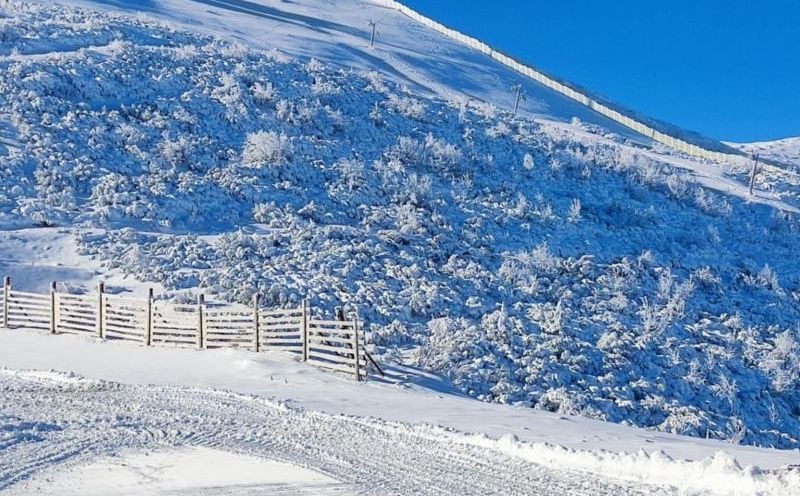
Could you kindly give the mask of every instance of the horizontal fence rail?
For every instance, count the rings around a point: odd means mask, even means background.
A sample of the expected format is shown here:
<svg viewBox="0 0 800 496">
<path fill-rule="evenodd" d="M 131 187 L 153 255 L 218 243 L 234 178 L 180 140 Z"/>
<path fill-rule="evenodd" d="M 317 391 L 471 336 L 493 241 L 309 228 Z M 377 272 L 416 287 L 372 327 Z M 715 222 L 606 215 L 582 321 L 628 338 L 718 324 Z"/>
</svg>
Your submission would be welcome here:
<svg viewBox="0 0 800 496">
<path fill-rule="evenodd" d="M 207 304 L 201 294 L 196 304 L 183 304 L 155 301 L 151 289 L 148 298 L 141 299 L 105 293 L 102 282 L 96 294 L 78 295 L 58 292 L 54 281 L 48 295 L 12 290 L 10 278 L 6 277 L 0 295 L 0 320 L 4 328 L 15 327 L 48 330 L 54 334 L 71 334 L 97 337 L 103 339 L 138 342 L 148 346 L 162 346 L 204 349 L 233 348 L 251 351 L 277 351 L 288 352 L 319 368 L 350 374 L 360 381 L 367 376 L 367 363 L 362 323 L 357 320 L 324 320 L 311 318 L 307 303 L 293 309 L 269 310 L 260 308 L 256 296 L 251 307 L 244 306 Z"/>
</svg>

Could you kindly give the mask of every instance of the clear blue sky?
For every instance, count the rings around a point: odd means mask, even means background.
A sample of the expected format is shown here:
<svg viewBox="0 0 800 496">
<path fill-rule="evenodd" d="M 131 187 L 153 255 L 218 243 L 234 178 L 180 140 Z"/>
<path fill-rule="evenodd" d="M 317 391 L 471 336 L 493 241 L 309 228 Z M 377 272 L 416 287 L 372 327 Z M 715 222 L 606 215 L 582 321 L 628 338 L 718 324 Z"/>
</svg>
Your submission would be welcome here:
<svg viewBox="0 0 800 496">
<path fill-rule="evenodd" d="M 800 0 L 670 0 L 655 2 L 644 0 L 405 0 L 406 4 L 456 29 L 479 38 L 504 52 L 556 76 L 568 80 L 645 114 L 718 139 L 733 141 L 759 141 L 800 135 Z"/>
</svg>

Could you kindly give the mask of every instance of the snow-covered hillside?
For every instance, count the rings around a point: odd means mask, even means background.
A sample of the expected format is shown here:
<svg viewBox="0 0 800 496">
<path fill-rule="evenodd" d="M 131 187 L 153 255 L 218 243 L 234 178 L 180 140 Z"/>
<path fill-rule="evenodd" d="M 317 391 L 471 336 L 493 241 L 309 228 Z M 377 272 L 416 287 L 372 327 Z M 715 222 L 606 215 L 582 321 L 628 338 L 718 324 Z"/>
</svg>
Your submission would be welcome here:
<svg viewBox="0 0 800 496">
<path fill-rule="evenodd" d="M 738 149 L 750 155 L 754 155 L 758 154 L 762 159 L 770 160 L 793 166 L 800 169 L 800 137 L 795 137 L 775 141 L 748 143 L 729 143 L 729 145 Z"/>
<path fill-rule="evenodd" d="M 556 121 L 516 119 L 487 103 L 460 97 L 495 87 L 500 93 L 479 95 L 506 107 L 508 75 L 489 85 L 497 68 L 467 56 L 387 10 L 381 21 L 382 38 L 411 30 L 422 43 L 373 57 L 365 44 L 367 26 L 319 21 L 327 15 L 361 19 L 360 2 L 293 3 L 284 10 L 249 2 L 202 2 L 207 8 L 183 0 L 118 4 L 196 26 L 199 32 L 129 17 L 45 5 L 8 3 L 0 11 L 0 137 L 3 142 L 0 205 L 4 227 L 57 226 L 75 234 L 79 250 L 110 274 L 122 274 L 172 290 L 199 288 L 220 298 L 245 302 L 257 291 L 267 305 L 290 305 L 308 296 L 322 308 L 348 303 L 370 324 L 372 346 L 387 360 L 409 360 L 448 376 L 459 389 L 477 398 L 698 436 L 783 448 L 800 447 L 800 272 L 796 260 L 800 231 L 796 210 L 796 172 L 762 173 L 756 197 L 746 197 L 747 170 L 732 170 L 675 156 L 547 93 L 529 100 L 528 110 Z M 248 32 L 215 20 L 215 9 L 232 10 L 251 23 Z M 437 65 L 448 58 L 466 60 L 461 74 Z M 44 279 L 19 280 L 22 289 L 47 284 Z M 346 63 L 320 62 L 350 52 Z M 461 94 L 445 92 L 459 85 L 466 87 Z M 313 18 L 295 9 L 318 10 Z M 229 43 L 239 36 L 250 44 Z"/>
</svg>

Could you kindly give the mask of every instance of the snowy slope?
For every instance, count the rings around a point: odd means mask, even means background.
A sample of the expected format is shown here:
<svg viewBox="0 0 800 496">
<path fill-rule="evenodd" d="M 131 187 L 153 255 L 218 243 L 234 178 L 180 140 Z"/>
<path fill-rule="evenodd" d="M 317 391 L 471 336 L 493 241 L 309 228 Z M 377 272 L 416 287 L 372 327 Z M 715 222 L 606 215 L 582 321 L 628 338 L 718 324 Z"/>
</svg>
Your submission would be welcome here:
<svg viewBox="0 0 800 496">
<path fill-rule="evenodd" d="M 653 145 L 651 140 L 522 75 L 458 42 L 414 22 L 396 10 L 368 0 L 305 0 L 294 2 L 271 0 L 154 0 L 123 2 L 112 0 L 65 0 L 59 3 L 88 6 L 155 19 L 261 49 L 278 50 L 291 56 L 319 59 L 334 67 L 376 70 L 387 80 L 409 88 L 418 94 L 448 100 L 481 102 L 507 110 L 513 108 L 515 96 L 511 86 L 521 84 L 526 95 L 519 112 L 566 129 L 568 134 L 582 133 L 581 126 L 570 125 L 576 120 L 593 127 L 594 139 L 625 140 L 637 145 Z M 746 175 L 739 165 L 720 166 L 682 159 L 659 145 L 657 159 L 689 171 L 691 176 L 705 186 L 731 195 L 746 197 Z M 748 201 L 762 202 L 781 208 L 794 209 L 779 201 L 785 195 L 792 205 L 800 203 L 793 192 L 800 183 L 796 172 L 787 178 L 782 171 L 777 171 L 777 177 L 766 177 L 758 183 L 764 190 Z M 716 143 L 666 124 L 654 122 L 644 116 L 636 116 L 639 120 L 671 134 L 701 144 L 709 149 L 727 149 L 728 144 Z M 377 22 L 379 37 L 375 47 L 369 47 L 370 21 Z"/>
<path fill-rule="evenodd" d="M 2 158 L 0 210 L 5 227 L 27 226 L 4 237 L 4 264 L 21 289 L 43 289 L 53 277 L 86 291 L 100 278 L 114 277 L 109 286 L 143 291 L 145 282 L 173 292 L 197 288 L 226 300 L 246 301 L 257 291 L 270 306 L 288 305 L 310 296 L 322 309 L 350 303 L 371 323 L 371 343 L 386 360 L 404 359 L 448 375 L 458 389 L 479 399 L 576 414 L 684 434 L 786 448 L 798 447 L 798 372 L 800 277 L 795 259 L 800 242 L 794 176 L 761 175 L 755 198 L 746 193 L 747 171 L 724 170 L 611 134 L 590 114 L 573 123 L 568 105 L 546 91 L 529 109 L 558 123 L 516 119 L 483 103 L 425 98 L 477 91 L 502 103 L 510 79 L 492 85 L 497 69 L 399 18 L 381 17 L 382 37 L 397 26 L 396 37 L 428 45 L 412 49 L 396 46 L 377 61 L 368 57 L 358 2 L 280 3 L 280 10 L 243 2 L 207 5 L 175 1 L 131 4 L 151 15 L 262 46 L 263 52 L 141 19 L 9 3 L 0 22 L 0 81 L 6 154 Z M 452 78 L 463 56 L 470 77 Z M 294 60 L 271 50 L 277 46 L 287 53 L 318 57 Z"/>
<path fill-rule="evenodd" d="M 800 167 L 800 137 L 795 137 L 774 141 L 747 143 L 729 143 L 729 145 L 742 151 L 750 155 L 754 155 L 758 154 L 763 159 Z"/>
<path fill-rule="evenodd" d="M 0 383 L 10 406 L 36 400 L 38 409 L 11 406 L 3 411 L 8 418 L 5 430 L 19 439 L 0 452 L 0 486 L 34 468 L 37 475 L 12 487 L 10 494 L 44 494 L 54 481 L 64 481 L 64 489 L 83 488 L 66 494 L 91 494 L 88 489 L 134 482 L 125 494 L 142 486 L 166 492 L 183 470 L 184 490 L 201 487 L 218 477 L 217 484 L 229 488 L 224 494 L 256 494 L 254 488 L 270 487 L 278 477 L 268 471 L 236 479 L 230 477 L 245 467 L 260 463 L 255 459 L 237 460 L 233 454 L 247 454 L 298 465 L 326 475 L 304 474 L 291 494 L 434 494 L 620 494 L 643 492 L 650 494 L 800 494 L 800 474 L 785 469 L 797 460 L 797 452 L 757 449 L 642 430 L 528 409 L 474 402 L 448 389 L 446 381 L 411 371 L 413 382 L 402 387 L 394 380 L 373 379 L 366 385 L 306 367 L 283 354 L 146 348 L 130 343 L 101 343 L 69 336 L 51 336 L 31 331 L 0 331 L 0 362 L 16 369 L 56 368 L 81 375 L 0 370 Z M 54 463 L 49 454 L 72 450 L 82 442 L 85 446 L 64 464 Z M 202 447 L 201 451 L 172 452 L 176 458 L 165 464 L 163 457 L 175 446 Z M 93 459 L 129 450 L 123 459 Z M 233 473 L 215 471 L 208 457 Z M 23 436 L 35 431 L 38 440 L 32 443 Z M 80 421 L 89 410 L 91 421 Z M 282 477 L 291 479 L 295 467 Z M 184 466 L 190 460 L 201 466 Z M 27 459 L 38 452 L 37 461 Z M 392 369 L 390 377 L 402 372 Z"/>
<path fill-rule="evenodd" d="M 649 141 L 569 99 L 494 62 L 489 58 L 414 22 L 395 10 L 367 0 L 308 0 L 293 2 L 266 0 L 251 1 L 235 0 L 140 0 L 120 2 L 113 0 L 73 0 L 66 3 L 126 12 L 142 13 L 148 17 L 180 24 L 193 30 L 264 49 L 277 49 L 293 57 L 315 58 L 336 67 L 377 70 L 388 80 L 406 86 L 417 94 L 446 99 L 468 98 L 491 103 L 505 109 L 513 108 L 514 93 L 510 88 L 516 83 L 522 83 L 528 96 L 521 108 L 528 115 L 568 123 L 575 117 L 643 142 Z M 377 43 L 373 49 L 369 45 L 371 30 L 368 21 L 374 21 L 378 27 Z"/>
</svg>

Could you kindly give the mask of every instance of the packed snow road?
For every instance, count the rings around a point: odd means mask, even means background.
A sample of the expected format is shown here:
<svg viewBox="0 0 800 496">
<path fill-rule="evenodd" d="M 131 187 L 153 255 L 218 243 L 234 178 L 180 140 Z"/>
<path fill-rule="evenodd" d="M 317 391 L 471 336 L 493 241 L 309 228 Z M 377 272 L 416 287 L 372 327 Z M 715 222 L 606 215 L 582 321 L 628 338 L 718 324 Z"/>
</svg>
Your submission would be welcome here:
<svg viewBox="0 0 800 496">
<path fill-rule="evenodd" d="M 171 387 L 138 386 L 82 379 L 48 373 L 2 371 L 0 377 L 0 488 L 11 494 L 46 494 L 51 488 L 42 485 L 42 474 L 82 465 L 93 459 L 130 450 L 158 450 L 171 447 L 194 446 L 262 457 L 310 469 L 342 483 L 331 486 L 330 494 L 391 494 L 414 495 L 521 494 L 671 494 L 671 490 L 603 479 L 591 474 L 549 469 L 491 450 L 465 444 L 420 427 L 295 410 L 274 401 L 219 391 Z M 235 494 L 223 491 L 214 494 Z"/>
</svg>

